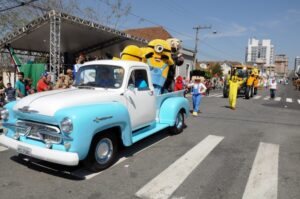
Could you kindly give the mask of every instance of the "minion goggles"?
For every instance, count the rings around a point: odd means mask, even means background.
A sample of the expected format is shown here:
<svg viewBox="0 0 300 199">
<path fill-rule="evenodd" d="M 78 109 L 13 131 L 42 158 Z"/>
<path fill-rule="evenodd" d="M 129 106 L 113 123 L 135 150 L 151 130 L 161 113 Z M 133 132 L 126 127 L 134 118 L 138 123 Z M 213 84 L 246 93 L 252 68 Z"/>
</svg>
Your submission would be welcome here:
<svg viewBox="0 0 300 199">
<path fill-rule="evenodd" d="M 161 45 L 156 45 L 154 46 L 148 45 L 148 47 L 153 48 L 155 52 L 159 53 L 166 52 L 170 52 L 171 54 L 171 51 L 167 49 L 163 49 L 165 48 Z"/>
</svg>

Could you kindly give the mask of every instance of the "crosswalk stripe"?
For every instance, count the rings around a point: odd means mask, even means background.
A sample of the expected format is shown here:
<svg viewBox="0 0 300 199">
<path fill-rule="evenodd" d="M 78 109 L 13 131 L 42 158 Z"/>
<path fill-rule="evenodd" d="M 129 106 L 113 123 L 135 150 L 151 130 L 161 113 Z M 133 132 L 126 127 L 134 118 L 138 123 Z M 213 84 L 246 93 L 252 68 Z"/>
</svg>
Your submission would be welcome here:
<svg viewBox="0 0 300 199">
<path fill-rule="evenodd" d="M 293 102 L 292 98 L 286 98 L 286 102 L 292 103 Z"/>
<path fill-rule="evenodd" d="M 209 135 L 203 140 L 198 144 L 182 156 L 161 173 L 153 179 L 147 184 L 138 191 L 135 195 L 141 198 L 169 198 L 172 194 L 180 185 L 190 174 L 205 158 L 224 138 L 224 137 Z"/>
<path fill-rule="evenodd" d="M 270 98 L 270 96 L 268 96 L 263 99 L 265 100 L 269 100 Z"/>
<path fill-rule="evenodd" d="M 260 95 L 253 97 L 253 99 L 259 99 L 263 96 L 258 96 Z"/>
<path fill-rule="evenodd" d="M 9 149 L 0 145 L 0 152 L 8 150 Z"/>
<path fill-rule="evenodd" d="M 258 149 L 248 180 L 242 199 L 252 199 L 256 198 L 263 199 L 277 199 L 278 177 L 278 163 L 279 149 L 279 145 L 266 143 L 261 142 Z"/>
<path fill-rule="evenodd" d="M 277 97 L 273 100 L 278 101 L 282 100 L 281 99 L 281 97 Z"/>
<path fill-rule="evenodd" d="M 300 99 L 296 100 L 298 101 L 298 104 L 300 104 Z"/>
<path fill-rule="evenodd" d="M 223 97 L 223 94 L 219 94 L 215 97 Z"/>
</svg>

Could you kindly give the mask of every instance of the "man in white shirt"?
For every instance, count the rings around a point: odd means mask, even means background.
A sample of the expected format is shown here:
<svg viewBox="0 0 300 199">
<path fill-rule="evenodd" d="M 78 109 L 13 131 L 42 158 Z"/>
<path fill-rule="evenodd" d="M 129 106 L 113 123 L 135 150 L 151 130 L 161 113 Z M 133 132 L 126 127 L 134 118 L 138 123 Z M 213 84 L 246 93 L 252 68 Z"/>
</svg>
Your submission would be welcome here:
<svg viewBox="0 0 300 199">
<path fill-rule="evenodd" d="M 275 98 L 275 93 L 277 88 L 277 84 L 275 78 L 272 78 L 270 81 L 269 86 L 270 92 L 270 96 L 272 99 Z"/>
</svg>

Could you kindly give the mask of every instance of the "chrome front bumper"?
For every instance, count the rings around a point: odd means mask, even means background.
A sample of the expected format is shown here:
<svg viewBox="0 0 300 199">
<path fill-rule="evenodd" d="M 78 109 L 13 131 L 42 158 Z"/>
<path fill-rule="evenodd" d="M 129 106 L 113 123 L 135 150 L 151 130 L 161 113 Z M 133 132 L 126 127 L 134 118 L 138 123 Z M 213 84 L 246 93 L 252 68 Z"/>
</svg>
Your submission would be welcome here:
<svg viewBox="0 0 300 199">
<path fill-rule="evenodd" d="M 45 148 L 43 148 L 32 145 L 18 141 L 8 137 L 3 134 L 1 135 L 0 136 L 0 144 L 6 147 L 14 150 L 20 153 L 20 149 L 26 149 L 27 153 L 25 154 L 32 157 L 46 161 L 64 165 L 73 166 L 78 165 L 79 161 L 79 158 L 77 153 L 67 152 L 61 151 Z"/>
</svg>

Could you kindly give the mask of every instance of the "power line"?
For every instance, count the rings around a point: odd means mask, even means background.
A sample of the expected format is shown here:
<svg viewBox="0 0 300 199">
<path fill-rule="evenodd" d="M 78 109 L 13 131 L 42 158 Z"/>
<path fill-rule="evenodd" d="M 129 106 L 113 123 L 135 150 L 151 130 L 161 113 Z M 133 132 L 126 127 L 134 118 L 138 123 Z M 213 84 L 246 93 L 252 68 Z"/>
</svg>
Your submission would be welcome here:
<svg viewBox="0 0 300 199">
<path fill-rule="evenodd" d="M 189 38 L 194 38 L 191 35 L 184 33 L 179 32 L 176 30 L 169 27 L 163 26 L 160 24 L 151 20 L 140 16 L 131 12 L 128 12 L 128 14 L 137 18 L 141 20 L 142 21 L 147 21 L 147 22 L 152 24 L 156 26 L 160 26 L 165 28 L 166 29 L 176 33 L 180 35 L 185 36 Z M 99 0 L 100 2 L 109 6 L 112 6 L 112 4 L 110 4 L 110 3 L 103 0 Z M 120 9 L 123 11 L 125 10 Z"/>
</svg>

